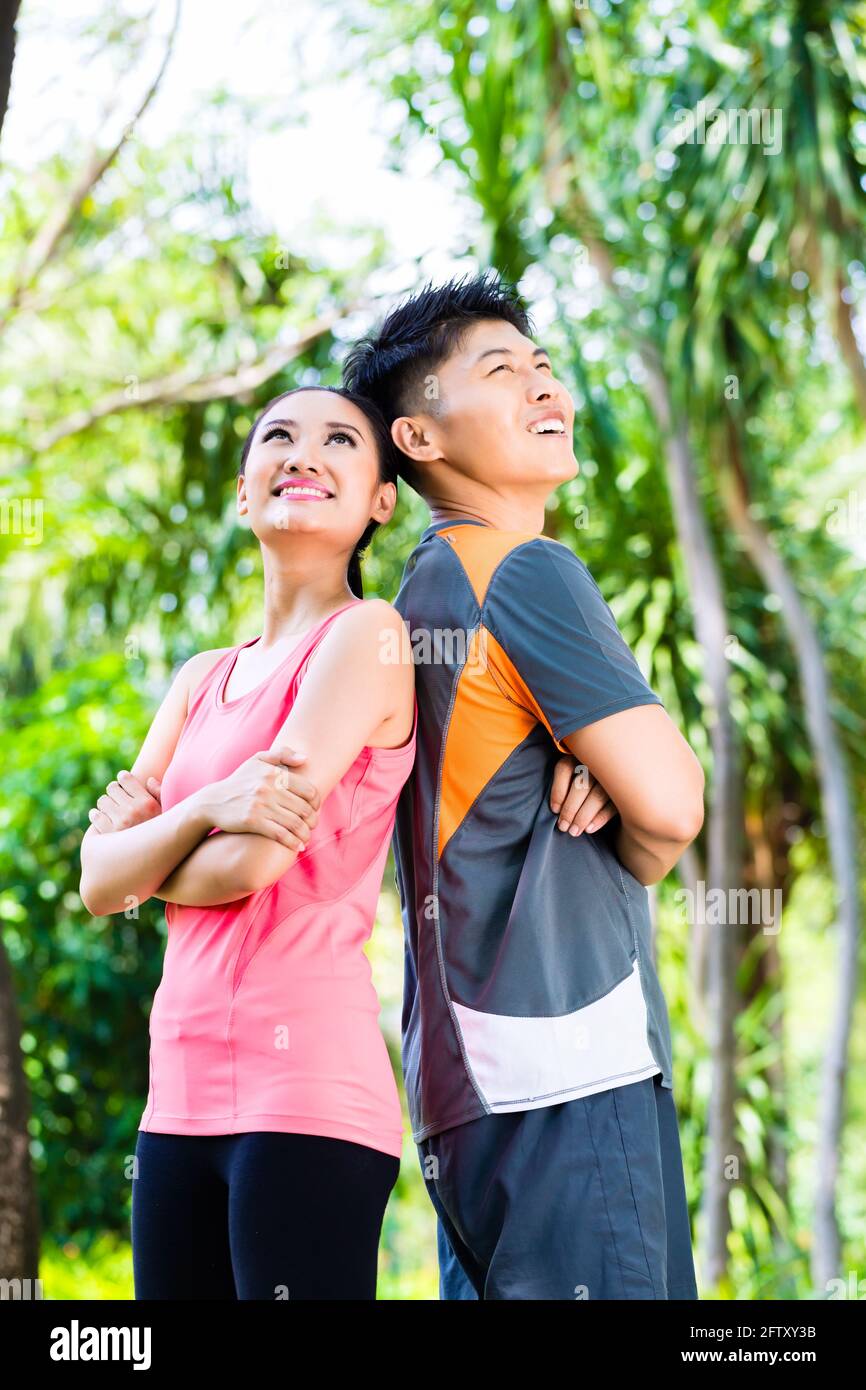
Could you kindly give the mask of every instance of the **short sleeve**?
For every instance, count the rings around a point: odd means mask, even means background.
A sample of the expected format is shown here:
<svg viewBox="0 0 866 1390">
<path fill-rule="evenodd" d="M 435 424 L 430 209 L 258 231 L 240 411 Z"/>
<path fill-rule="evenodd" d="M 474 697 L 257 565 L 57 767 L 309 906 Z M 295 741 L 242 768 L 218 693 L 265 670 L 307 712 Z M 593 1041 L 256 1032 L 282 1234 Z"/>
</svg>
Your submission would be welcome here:
<svg viewBox="0 0 866 1390">
<path fill-rule="evenodd" d="M 560 542 L 537 540 L 519 546 L 504 559 L 491 579 L 482 613 L 482 623 L 494 640 L 487 657 L 495 678 L 507 696 L 536 714 L 547 726 L 558 746 L 568 752 L 563 740 L 572 733 L 611 714 L 641 705 L 663 703 L 647 682 L 618 627 L 611 610 L 585 564 Z"/>
</svg>

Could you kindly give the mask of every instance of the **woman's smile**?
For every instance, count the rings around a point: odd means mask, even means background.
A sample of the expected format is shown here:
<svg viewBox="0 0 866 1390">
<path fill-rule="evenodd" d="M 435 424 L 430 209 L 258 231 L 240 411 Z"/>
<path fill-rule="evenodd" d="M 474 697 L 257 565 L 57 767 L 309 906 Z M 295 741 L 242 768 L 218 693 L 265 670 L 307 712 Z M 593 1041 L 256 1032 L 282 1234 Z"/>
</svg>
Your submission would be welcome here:
<svg viewBox="0 0 866 1390">
<path fill-rule="evenodd" d="M 319 501 L 330 500 L 334 494 L 317 484 L 306 483 L 290 480 L 284 480 L 274 490 L 274 495 L 279 498 L 293 501 L 298 500 Z"/>
</svg>

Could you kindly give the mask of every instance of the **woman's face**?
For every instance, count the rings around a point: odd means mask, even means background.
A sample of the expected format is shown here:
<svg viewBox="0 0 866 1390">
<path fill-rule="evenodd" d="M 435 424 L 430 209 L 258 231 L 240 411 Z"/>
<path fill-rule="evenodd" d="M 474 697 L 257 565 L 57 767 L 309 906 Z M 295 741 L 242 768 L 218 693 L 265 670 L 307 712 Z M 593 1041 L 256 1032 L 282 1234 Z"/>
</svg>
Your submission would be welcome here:
<svg viewBox="0 0 866 1390">
<path fill-rule="evenodd" d="M 355 404 L 332 392 L 310 389 L 295 393 L 276 402 L 259 424 L 247 456 L 244 474 L 238 477 L 237 513 L 249 516 L 251 528 L 261 542 L 279 545 L 280 533 L 319 539 L 332 551 L 345 551 L 348 557 L 371 519 L 385 525 L 392 515 L 398 498 L 395 483 L 380 483 L 376 443 L 369 421 Z"/>
</svg>

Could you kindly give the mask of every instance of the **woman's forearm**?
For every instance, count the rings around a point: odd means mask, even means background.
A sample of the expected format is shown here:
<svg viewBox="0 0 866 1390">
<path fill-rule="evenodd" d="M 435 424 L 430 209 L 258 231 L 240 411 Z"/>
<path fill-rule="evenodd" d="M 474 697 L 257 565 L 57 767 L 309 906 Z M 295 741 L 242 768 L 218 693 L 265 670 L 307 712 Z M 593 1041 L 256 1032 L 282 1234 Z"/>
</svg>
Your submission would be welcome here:
<svg viewBox="0 0 866 1390">
<path fill-rule="evenodd" d="M 122 911 L 133 902 L 140 904 L 148 900 L 180 862 L 186 858 L 214 825 L 205 798 L 196 793 L 165 812 L 137 825 L 113 832 L 98 833 L 91 827 L 85 835 L 81 847 L 81 876 L 79 892 L 85 907 L 95 917 Z"/>
<path fill-rule="evenodd" d="M 196 846 L 186 858 L 174 868 L 153 895 L 161 900 L 183 906 L 216 906 L 237 901 L 254 891 L 248 884 L 241 842 L 259 837 L 250 835 L 220 832 Z"/>
<path fill-rule="evenodd" d="M 222 833 L 208 837 L 183 860 L 153 895 L 165 901 L 186 906 L 215 906 L 235 901 L 262 890 L 278 880 L 296 860 L 297 852 L 263 835 L 252 833 Z"/>
</svg>

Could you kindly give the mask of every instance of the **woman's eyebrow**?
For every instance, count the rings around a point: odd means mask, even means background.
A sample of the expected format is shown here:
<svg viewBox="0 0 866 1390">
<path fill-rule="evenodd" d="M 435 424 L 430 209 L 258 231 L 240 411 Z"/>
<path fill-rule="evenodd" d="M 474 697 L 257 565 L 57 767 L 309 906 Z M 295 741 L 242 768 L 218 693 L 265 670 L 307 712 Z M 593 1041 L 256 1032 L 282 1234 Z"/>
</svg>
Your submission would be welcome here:
<svg viewBox="0 0 866 1390">
<path fill-rule="evenodd" d="M 335 421 L 329 421 L 324 423 L 326 428 L 336 428 L 349 430 L 363 438 L 362 432 L 352 425 L 345 422 Z M 292 427 L 297 427 L 297 421 L 292 419 L 276 418 L 263 423 L 262 429 L 266 429 L 274 425 L 280 425 Z"/>
</svg>

